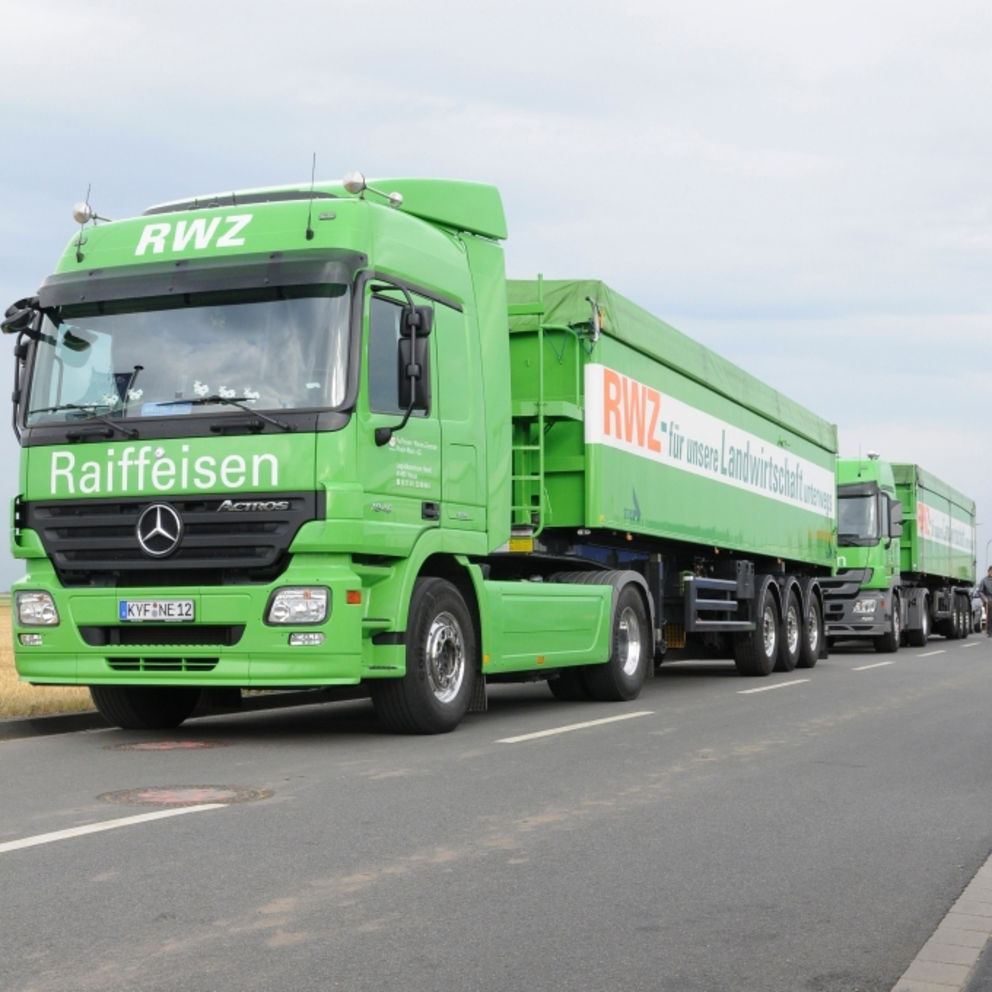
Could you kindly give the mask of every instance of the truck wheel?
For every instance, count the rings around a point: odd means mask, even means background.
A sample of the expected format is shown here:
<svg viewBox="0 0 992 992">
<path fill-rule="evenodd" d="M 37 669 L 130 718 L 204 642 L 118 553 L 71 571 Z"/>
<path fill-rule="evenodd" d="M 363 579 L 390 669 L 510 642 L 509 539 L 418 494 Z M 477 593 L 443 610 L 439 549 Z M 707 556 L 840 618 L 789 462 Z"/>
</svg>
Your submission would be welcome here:
<svg viewBox="0 0 992 992">
<path fill-rule="evenodd" d="M 136 730 L 148 730 L 171 729 L 179 726 L 194 711 L 201 697 L 200 688 L 173 686 L 140 686 L 94 685 L 89 687 L 91 697 L 98 711 L 110 723 L 123 729 Z"/>
<path fill-rule="evenodd" d="M 370 687 L 376 715 L 386 727 L 394 732 L 428 734 L 449 732 L 455 728 L 467 711 L 476 674 L 476 644 L 474 624 L 463 598 L 454 585 L 440 578 L 421 578 L 416 581 L 411 601 L 406 633 L 406 674 L 400 679 L 373 681 Z"/>
<path fill-rule="evenodd" d="M 790 672 L 796 668 L 800 656 L 803 634 L 802 611 L 796 591 L 792 590 L 789 594 L 783 615 L 775 667 L 775 671 Z"/>
<path fill-rule="evenodd" d="M 810 589 L 808 603 L 803 626 L 798 667 L 805 668 L 811 668 L 815 666 L 820 656 L 824 636 L 822 612 L 817 596 Z"/>
<path fill-rule="evenodd" d="M 901 617 L 900 612 L 901 606 L 899 598 L 894 595 L 892 605 L 892 612 L 890 628 L 886 633 L 874 638 L 874 645 L 877 652 L 886 653 L 896 652 L 899 648 L 901 635 Z"/>
<path fill-rule="evenodd" d="M 972 632 L 972 618 L 969 598 L 962 594 L 959 598 L 960 605 L 961 625 L 961 632 L 960 637 L 967 640 Z"/>
<path fill-rule="evenodd" d="M 925 647 L 928 643 L 930 628 L 929 606 L 928 601 L 925 597 L 921 607 L 920 628 L 909 630 L 906 635 L 907 644 L 916 647 Z"/>
<path fill-rule="evenodd" d="M 948 619 L 945 622 L 945 637 L 948 639 L 957 639 L 960 635 L 960 618 L 957 598 L 952 596 Z"/>
<path fill-rule="evenodd" d="M 610 658 L 606 663 L 582 668 L 582 681 L 590 698 L 602 701 L 624 701 L 636 698 L 642 689 L 651 659 L 651 640 L 646 607 L 637 586 L 629 583 L 619 590 L 614 611 Z"/>
<path fill-rule="evenodd" d="M 771 580 L 766 578 L 755 600 L 755 630 L 735 634 L 733 643 L 735 663 L 739 674 L 751 676 L 766 676 L 772 672 L 777 655 L 777 647 L 779 636 L 779 613 L 771 585 Z"/>
</svg>

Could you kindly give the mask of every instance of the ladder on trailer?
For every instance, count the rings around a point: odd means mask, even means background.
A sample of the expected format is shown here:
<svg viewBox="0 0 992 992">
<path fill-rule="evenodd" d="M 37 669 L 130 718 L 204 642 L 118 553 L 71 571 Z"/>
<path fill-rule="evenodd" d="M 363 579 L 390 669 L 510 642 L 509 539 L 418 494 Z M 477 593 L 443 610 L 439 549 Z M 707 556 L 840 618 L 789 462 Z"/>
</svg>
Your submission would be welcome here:
<svg viewBox="0 0 992 992">
<path fill-rule="evenodd" d="M 560 350 L 553 343 L 553 335 L 562 335 L 565 340 L 582 338 L 582 331 L 569 325 L 546 324 L 543 277 L 537 276 L 537 300 L 509 305 L 509 317 L 533 317 L 510 328 L 511 336 L 533 336 L 533 347 L 527 350 L 534 363 L 532 393 L 525 399 L 513 397 L 512 412 L 514 435 L 511 444 L 512 462 L 511 531 L 513 538 L 532 539 L 539 535 L 549 522 L 549 504 L 546 480 L 548 470 L 546 440 L 548 431 L 560 420 L 582 421 L 581 363 L 576 360 L 574 378 L 567 390 L 567 398 L 548 399 L 546 365 L 549 355 L 560 364 L 565 361 L 565 343 Z"/>
</svg>

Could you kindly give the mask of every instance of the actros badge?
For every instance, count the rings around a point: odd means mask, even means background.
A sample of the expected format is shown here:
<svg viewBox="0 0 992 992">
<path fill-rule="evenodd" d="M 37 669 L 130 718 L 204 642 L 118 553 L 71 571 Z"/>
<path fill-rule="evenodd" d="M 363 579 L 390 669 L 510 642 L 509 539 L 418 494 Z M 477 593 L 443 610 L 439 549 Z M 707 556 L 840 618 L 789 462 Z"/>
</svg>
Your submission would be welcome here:
<svg viewBox="0 0 992 992">
<path fill-rule="evenodd" d="M 183 532 L 183 524 L 178 512 L 168 504 L 160 503 L 147 507 L 139 516 L 136 528 L 137 540 L 143 551 L 151 557 L 166 557 L 178 548 Z"/>
</svg>

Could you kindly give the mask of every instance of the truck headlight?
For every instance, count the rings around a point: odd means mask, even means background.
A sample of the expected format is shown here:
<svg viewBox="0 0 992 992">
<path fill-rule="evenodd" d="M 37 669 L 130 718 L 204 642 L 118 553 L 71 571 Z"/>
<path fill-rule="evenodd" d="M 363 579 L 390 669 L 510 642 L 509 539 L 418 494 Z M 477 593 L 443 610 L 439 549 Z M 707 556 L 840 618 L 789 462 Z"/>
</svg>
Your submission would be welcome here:
<svg viewBox="0 0 992 992">
<path fill-rule="evenodd" d="M 266 613 L 266 623 L 286 625 L 311 625 L 323 623 L 327 618 L 329 612 L 330 594 L 329 589 L 322 587 L 286 587 L 275 592 L 270 598 Z"/>
<path fill-rule="evenodd" d="M 24 626 L 57 626 L 61 621 L 54 601 L 50 593 L 38 591 L 20 592 L 15 593 L 16 614 L 18 623 Z"/>
</svg>

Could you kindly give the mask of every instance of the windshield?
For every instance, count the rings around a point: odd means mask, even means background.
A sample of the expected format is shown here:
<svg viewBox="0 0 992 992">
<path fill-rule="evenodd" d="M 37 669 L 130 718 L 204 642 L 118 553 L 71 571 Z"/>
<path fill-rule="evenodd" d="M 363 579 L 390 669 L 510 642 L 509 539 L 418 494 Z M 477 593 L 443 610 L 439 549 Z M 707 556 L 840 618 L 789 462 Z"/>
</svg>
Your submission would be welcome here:
<svg viewBox="0 0 992 992">
<path fill-rule="evenodd" d="M 846 496 L 839 494 L 838 503 L 838 546 L 851 546 L 877 542 L 880 536 L 877 512 L 877 500 L 876 495 Z"/>
<path fill-rule="evenodd" d="M 33 369 L 26 424 L 75 422 L 90 417 L 138 418 L 185 415 L 211 407 L 211 413 L 238 413 L 237 403 L 259 410 L 286 410 L 335 407 L 344 401 L 347 369 L 349 294 L 345 285 L 310 285 L 231 291 L 215 291 L 110 303 L 63 306 L 44 320 Z"/>
</svg>

